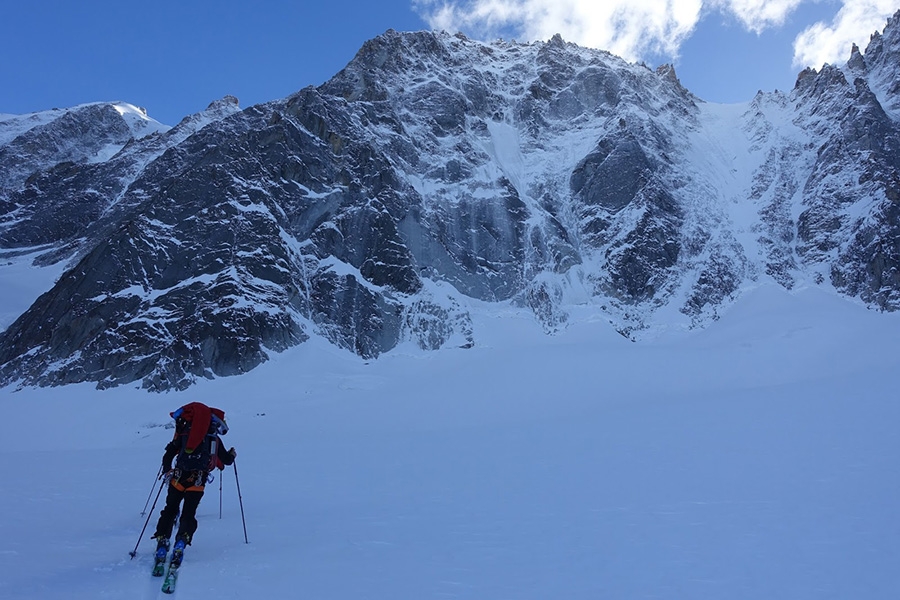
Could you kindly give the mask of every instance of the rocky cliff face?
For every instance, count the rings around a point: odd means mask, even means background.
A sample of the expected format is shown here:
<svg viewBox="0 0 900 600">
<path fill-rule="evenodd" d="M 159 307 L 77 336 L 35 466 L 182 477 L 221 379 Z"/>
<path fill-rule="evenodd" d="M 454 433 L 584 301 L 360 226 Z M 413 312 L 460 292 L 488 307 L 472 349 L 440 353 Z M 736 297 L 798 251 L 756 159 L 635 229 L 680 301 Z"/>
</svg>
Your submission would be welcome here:
<svg viewBox="0 0 900 600">
<path fill-rule="evenodd" d="M 35 260 L 37 265 L 70 261 L 64 275 L 0 336 L 0 383 L 51 385 L 92 380 L 102 387 L 140 380 L 149 390 L 184 388 L 197 378 L 238 374 L 253 368 L 269 355 L 317 335 L 364 357 L 374 357 L 407 340 L 427 349 L 478 343 L 469 313 L 480 300 L 529 306 L 549 334 L 567 325 L 572 305 L 591 306 L 623 334 L 637 339 L 662 327 L 702 327 L 738 298 L 741 290 L 769 278 L 782 286 L 828 285 L 883 310 L 900 308 L 898 205 L 900 15 L 871 41 L 864 56 L 855 49 L 847 65 L 802 73 L 793 92 L 762 94 L 743 106 L 708 105 L 685 90 L 669 66 L 655 71 L 555 39 L 544 44 L 483 43 L 445 34 L 389 32 L 366 43 L 347 68 L 321 87 L 241 111 L 233 99 L 225 99 L 171 129 L 123 121 L 114 105 L 90 105 L 56 117 L 30 116 L 0 121 L 0 258 Z"/>
</svg>

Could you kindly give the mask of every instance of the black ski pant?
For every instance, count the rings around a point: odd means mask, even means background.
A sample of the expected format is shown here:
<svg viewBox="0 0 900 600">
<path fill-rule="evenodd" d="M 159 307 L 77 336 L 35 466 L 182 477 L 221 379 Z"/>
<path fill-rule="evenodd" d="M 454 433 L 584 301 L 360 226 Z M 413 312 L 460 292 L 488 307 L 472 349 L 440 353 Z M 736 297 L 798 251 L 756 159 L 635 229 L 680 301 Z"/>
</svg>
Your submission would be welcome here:
<svg viewBox="0 0 900 600">
<path fill-rule="evenodd" d="M 183 504 L 176 538 L 184 537 L 189 545 L 198 526 L 196 512 L 204 491 L 181 491 L 170 484 L 168 489 L 165 506 L 162 510 L 156 528 L 155 538 L 170 538 L 175 521 L 179 513 L 179 505 Z"/>
</svg>

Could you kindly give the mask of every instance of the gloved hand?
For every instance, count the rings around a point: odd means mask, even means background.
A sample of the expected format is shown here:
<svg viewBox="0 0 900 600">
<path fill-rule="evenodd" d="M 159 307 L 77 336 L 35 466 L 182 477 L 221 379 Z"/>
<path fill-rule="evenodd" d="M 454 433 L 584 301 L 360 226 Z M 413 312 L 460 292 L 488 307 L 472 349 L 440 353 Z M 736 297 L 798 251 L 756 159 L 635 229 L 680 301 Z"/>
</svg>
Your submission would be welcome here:
<svg viewBox="0 0 900 600">
<path fill-rule="evenodd" d="M 161 480 L 171 473 L 171 468 L 168 467 L 164 464 L 163 464 L 159 475 L 158 480 Z"/>
<path fill-rule="evenodd" d="M 235 448 L 233 447 L 228 450 L 228 452 L 231 456 L 233 461 L 236 457 L 237 453 Z"/>
</svg>

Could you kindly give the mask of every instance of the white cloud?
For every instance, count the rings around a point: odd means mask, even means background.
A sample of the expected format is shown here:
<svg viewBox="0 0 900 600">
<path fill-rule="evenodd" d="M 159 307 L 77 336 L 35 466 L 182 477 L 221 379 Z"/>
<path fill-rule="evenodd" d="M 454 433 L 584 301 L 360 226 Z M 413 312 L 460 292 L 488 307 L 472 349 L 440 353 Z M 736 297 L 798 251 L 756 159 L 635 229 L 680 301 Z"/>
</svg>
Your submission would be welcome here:
<svg viewBox="0 0 900 600">
<path fill-rule="evenodd" d="M 489 38 L 504 34 L 529 40 L 546 40 L 558 32 L 567 40 L 586 46 L 604 49 L 628 59 L 635 60 L 649 53 L 659 53 L 675 57 L 682 42 L 689 36 L 700 17 L 703 0 L 666 0 L 661 8 L 659 0 L 607 0 L 602 2 L 595 0 L 468 0 L 460 2 L 449 2 L 441 0 L 417 0 L 414 4 L 432 28 L 452 31 L 461 30 L 476 37 Z"/>
<path fill-rule="evenodd" d="M 724 11 L 733 13 L 744 25 L 748 30 L 759 33 L 766 29 L 783 25 L 787 16 L 801 4 L 808 0 L 712 0 L 709 4 Z"/>
<path fill-rule="evenodd" d="M 413 5 L 433 29 L 464 32 L 478 38 L 512 37 L 528 40 L 546 40 L 558 32 L 567 40 L 582 45 L 606 50 L 630 60 L 639 60 L 653 55 L 677 58 L 681 45 L 692 33 L 703 15 L 717 11 L 733 15 L 746 29 L 757 33 L 784 25 L 788 16 L 801 4 L 821 0 L 413 0 Z M 795 41 L 795 65 L 804 66 L 847 60 L 852 41 L 864 46 L 871 33 L 883 27 L 886 19 L 900 4 L 900 0 L 844 0 L 831 26 L 819 22 L 802 32 Z"/>
<path fill-rule="evenodd" d="M 812 66 L 818 68 L 826 63 L 841 64 L 849 58 L 852 44 L 856 43 L 864 50 L 872 33 L 883 28 L 887 19 L 900 7 L 898 0 L 844 0 L 843 5 L 830 26 L 820 22 L 809 27 L 796 37 L 794 44 L 794 65 L 800 67 Z"/>
</svg>

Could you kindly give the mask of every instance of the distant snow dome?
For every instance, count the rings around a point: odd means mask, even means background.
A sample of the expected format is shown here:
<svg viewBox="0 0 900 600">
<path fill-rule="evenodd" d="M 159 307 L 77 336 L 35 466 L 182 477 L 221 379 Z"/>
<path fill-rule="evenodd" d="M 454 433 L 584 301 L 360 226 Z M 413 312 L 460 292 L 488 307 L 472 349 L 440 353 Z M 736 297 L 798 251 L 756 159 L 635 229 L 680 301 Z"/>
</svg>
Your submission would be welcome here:
<svg viewBox="0 0 900 600">
<path fill-rule="evenodd" d="M 111 105 L 123 118 L 135 134 L 135 137 L 142 137 L 155 133 L 168 131 L 170 127 L 159 122 L 148 116 L 146 108 L 136 106 L 132 104 L 124 102 L 116 102 Z"/>
</svg>

